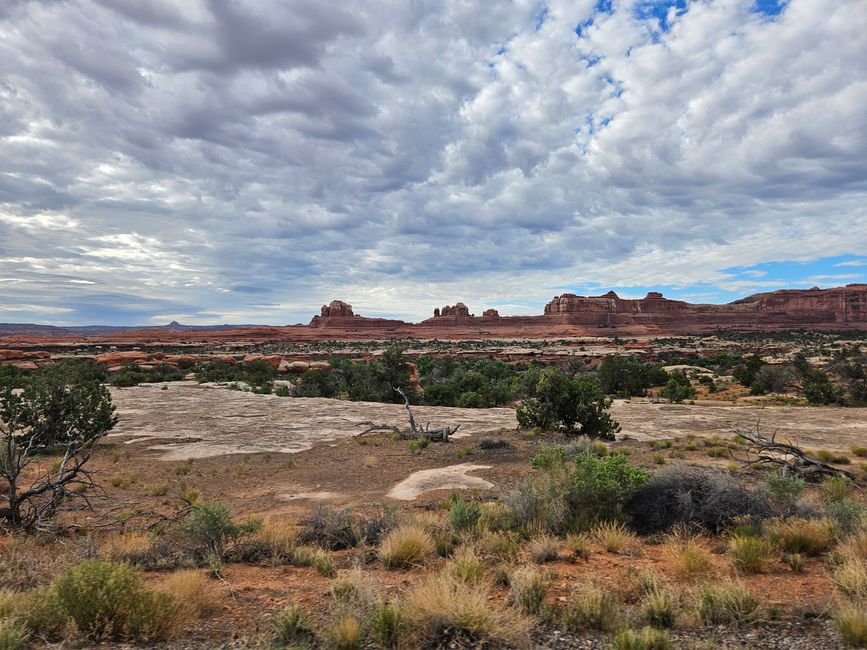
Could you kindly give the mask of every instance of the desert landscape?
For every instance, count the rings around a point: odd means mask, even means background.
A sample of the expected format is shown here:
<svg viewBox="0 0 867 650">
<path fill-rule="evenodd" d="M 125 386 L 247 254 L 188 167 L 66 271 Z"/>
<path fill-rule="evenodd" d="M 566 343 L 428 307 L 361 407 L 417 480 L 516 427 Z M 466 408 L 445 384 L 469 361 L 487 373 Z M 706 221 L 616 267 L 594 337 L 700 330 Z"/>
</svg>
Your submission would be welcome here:
<svg viewBox="0 0 867 650">
<path fill-rule="evenodd" d="M 435 338 L 388 339 L 377 322 L 355 340 L 316 317 L 303 337 L 290 327 L 273 337 L 219 330 L 126 331 L 7 334 L 0 353 L 6 385 L 26 387 L 44 373 L 91 373 L 105 386 L 117 420 L 93 448 L 87 483 L 56 512 L 29 521 L 30 535 L 10 530 L 1 543 L 6 614 L 36 642 L 115 647 L 117 640 L 170 648 L 235 647 L 840 648 L 858 644 L 857 615 L 864 593 L 867 457 L 867 409 L 863 405 L 866 333 L 855 328 L 834 331 L 832 314 L 827 328 L 772 327 L 662 336 L 578 335 L 570 324 L 546 325 L 551 336 L 527 337 L 524 327 L 500 330 L 501 339 L 451 337 L 446 324 Z M 116 612 L 118 630 L 66 616 L 51 595 L 51 611 L 34 611 L 30 595 L 51 593 L 84 566 L 90 571 L 131 571 L 143 590 L 173 601 L 155 622 Z M 59 458 L 48 449 L 24 469 L 27 477 L 50 476 Z M 593 399 L 600 411 L 569 416 L 572 402 Z M 531 408 L 542 404 L 564 411 L 547 420 Z M 773 435 L 802 456 L 772 448 Z"/>
</svg>

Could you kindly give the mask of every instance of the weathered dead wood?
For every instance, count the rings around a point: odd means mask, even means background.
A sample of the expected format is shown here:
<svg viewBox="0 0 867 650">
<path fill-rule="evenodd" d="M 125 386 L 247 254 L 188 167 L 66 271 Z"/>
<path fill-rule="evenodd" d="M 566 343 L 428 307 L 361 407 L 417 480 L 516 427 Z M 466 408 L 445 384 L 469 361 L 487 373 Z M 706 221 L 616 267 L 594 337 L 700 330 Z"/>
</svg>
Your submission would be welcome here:
<svg viewBox="0 0 867 650">
<path fill-rule="evenodd" d="M 423 426 L 419 426 L 416 422 L 410 407 L 409 399 L 402 389 L 394 388 L 404 399 L 409 422 L 409 429 L 401 429 L 397 426 L 383 423 L 379 424 L 370 421 L 360 422 L 361 426 L 365 424 L 368 428 L 353 437 L 357 438 L 375 431 L 389 431 L 395 434 L 399 439 L 416 439 L 425 438 L 437 442 L 448 442 L 449 437 L 453 435 L 460 428 L 460 424 L 453 427 L 447 426 L 431 429 L 429 422 Z"/>
<path fill-rule="evenodd" d="M 760 423 L 756 422 L 755 431 L 747 430 L 736 430 L 736 434 L 748 443 L 746 449 L 747 453 L 755 455 L 755 460 L 747 459 L 746 466 L 753 466 L 763 464 L 770 464 L 778 466 L 784 476 L 791 475 L 807 480 L 817 479 L 823 476 L 830 476 L 843 477 L 853 480 L 854 474 L 827 464 L 809 455 L 803 450 L 789 440 L 778 440 L 778 429 L 769 437 L 762 433 L 760 429 Z"/>
</svg>

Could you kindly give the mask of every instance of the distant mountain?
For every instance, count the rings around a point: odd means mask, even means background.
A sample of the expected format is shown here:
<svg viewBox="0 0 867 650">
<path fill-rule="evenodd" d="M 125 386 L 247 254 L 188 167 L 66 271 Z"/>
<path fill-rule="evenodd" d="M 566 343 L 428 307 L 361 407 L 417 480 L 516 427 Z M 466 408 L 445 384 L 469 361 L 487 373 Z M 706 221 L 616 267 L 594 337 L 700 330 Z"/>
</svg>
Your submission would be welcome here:
<svg viewBox="0 0 867 650">
<path fill-rule="evenodd" d="M 116 326 L 100 325 L 78 326 L 58 326 L 24 323 L 0 323 L 0 336 L 24 336 L 57 337 L 75 336 L 88 337 L 134 331 L 170 331 L 177 332 L 193 330 L 216 330 L 257 327 L 253 325 L 233 325 L 229 324 L 201 326 L 183 325 L 175 320 L 166 325 L 156 326 Z"/>
</svg>

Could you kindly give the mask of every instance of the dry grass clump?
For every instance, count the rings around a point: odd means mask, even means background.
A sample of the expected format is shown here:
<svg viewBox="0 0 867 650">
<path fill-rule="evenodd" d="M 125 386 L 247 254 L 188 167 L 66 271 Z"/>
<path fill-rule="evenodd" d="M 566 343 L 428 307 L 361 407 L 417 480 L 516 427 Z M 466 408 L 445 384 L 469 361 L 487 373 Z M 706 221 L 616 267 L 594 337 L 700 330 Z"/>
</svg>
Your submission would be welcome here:
<svg viewBox="0 0 867 650">
<path fill-rule="evenodd" d="M 294 550 L 298 543 L 300 531 L 298 527 L 284 522 L 270 520 L 264 523 L 255 533 L 251 543 L 259 546 L 265 553 L 269 562 L 276 565 L 291 562 Z"/>
<path fill-rule="evenodd" d="M 831 549 L 835 543 L 832 523 L 827 520 L 796 518 L 778 519 L 765 522 L 765 529 L 769 540 L 774 544 L 787 553 L 798 553 L 810 556 L 816 556 Z"/>
<path fill-rule="evenodd" d="M 751 620 L 755 617 L 758 607 L 758 602 L 743 583 L 735 582 L 723 582 L 723 583 L 704 585 L 699 592 L 696 608 L 699 617 L 706 624 L 723 624 L 743 622 Z"/>
<path fill-rule="evenodd" d="M 573 558 L 587 560 L 590 558 L 592 551 L 592 539 L 587 533 L 572 533 L 567 536 L 564 543 L 566 548 Z"/>
<path fill-rule="evenodd" d="M 735 534 L 728 541 L 727 550 L 737 570 L 750 574 L 762 573 L 766 563 L 775 550 L 775 546 L 768 540 L 755 536 L 743 534 Z"/>
<path fill-rule="evenodd" d="M 845 596 L 853 600 L 867 600 L 867 565 L 863 559 L 851 557 L 845 557 L 842 565 L 835 569 L 833 576 L 833 580 L 838 590 Z"/>
<path fill-rule="evenodd" d="M 609 631 L 616 629 L 620 622 L 620 615 L 617 600 L 611 592 L 598 585 L 592 584 L 575 593 L 569 598 L 562 611 L 561 622 L 567 629 L 575 631 L 590 629 Z"/>
<path fill-rule="evenodd" d="M 863 648 L 867 647 L 867 610 L 863 605 L 845 604 L 836 611 L 832 618 L 832 624 L 846 645 L 856 648 Z"/>
<path fill-rule="evenodd" d="M 475 545 L 476 552 L 488 562 L 504 562 L 509 563 L 515 561 L 520 553 L 521 547 L 516 534 L 507 532 L 485 532 L 476 540 Z"/>
<path fill-rule="evenodd" d="M 149 533 L 138 531 L 112 534 L 105 539 L 100 550 L 100 555 L 104 558 L 116 562 L 126 562 L 136 565 L 145 565 L 152 559 L 154 551 L 154 539 Z"/>
<path fill-rule="evenodd" d="M 178 604 L 180 619 L 185 620 L 196 619 L 213 612 L 218 608 L 220 599 L 217 591 L 218 587 L 216 581 L 210 580 L 199 570 L 191 569 L 185 569 L 169 574 L 161 583 L 157 589 L 167 594 Z"/>
<path fill-rule="evenodd" d="M 858 558 L 867 560 L 867 527 L 863 527 L 842 540 L 837 549 L 840 554 L 845 557 Z"/>
<path fill-rule="evenodd" d="M 275 615 L 272 621 L 272 638 L 277 643 L 285 645 L 296 645 L 304 648 L 315 641 L 315 634 L 308 615 L 298 605 L 292 604 L 287 606 Z"/>
<path fill-rule="evenodd" d="M 364 633 L 362 625 L 356 617 L 350 614 L 346 614 L 341 616 L 335 620 L 327 630 L 325 636 L 328 643 L 328 647 L 334 650 L 358 650 L 362 647 L 364 639 Z"/>
<path fill-rule="evenodd" d="M 332 600 L 331 605 L 333 610 L 341 615 L 350 614 L 360 619 L 364 620 L 370 617 L 377 606 L 378 602 L 376 590 L 372 582 L 359 568 L 341 574 L 331 582 L 330 589 Z"/>
<path fill-rule="evenodd" d="M 657 576 L 653 571 L 646 569 L 637 569 L 633 567 L 627 567 L 620 570 L 615 580 L 615 589 L 618 597 L 625 603 L 636 603 L 640 601 L 649 594 L 660 589 L 659 581 Z"/>
<path fill-rule="evenodd" d="M 532 566 L 523 566 L 514 570 L 510 576 L 511 601 L 527 614 L 537 616 L 543 613 L 545 597 L 550 586 L 551 580 L 549 575 Z"/>
<path fill-rule="evenodd" d="M 301 566 L 309 566 L 315 569 L 322 575 L 328 577 L 335 575 L 336 571 L 336 565 L 328 552 L 321 548 L 313 546 L 298 546 L 293 549 L 291 563 Z"/>
<path fill-rule="evenodd" d="M 22 650 L 28 646 L 28 633 L 19 623 L 5 619 L 0 619 L 0 649 L 7 650 Z"/>
<path fill-rule="evenodd" d="M 665 542 L 669 545 L 664 552 L 666 559 L 673 567 L 678 575 L 688 578 L 695 578 L 706 575 L 712 568 L 711 554 L 703 542 L 701 538 L 686 529 L 675 529 L 665 536 Z"/>
<path fill-rule="evenodd" d="M 471 585 L 455 581 L 445 573 L 439 573 L 428 577 L 417 584 L 407 596 L 404 609 L 408 628 L 421 640 L 431 644 L 444 633 L 455 631 L 468 635 L 479 645 L 483 644 L 524 647 L 529 646 L 529 633 L 533 624 L 530 619 L 513 609 L 504 607 L 490 599 L 490 588 L 484 584 Z"/>
<path fill-rule="evenodd" d="M 408 568 L 422 565 L 435 552 L 435 543 L 431 535 L 425 529 L 412 525 L 403 525 L 386 535 L 380 544 L 379 553 L 380 560 L 386 568 Z"/>
<path fill-rule="evenodd" d="M 26 633 L 35 635 L 44 640 L 53 641 L 61 640 L 76 631 L 75 626 L 62 606 L 53 584 L 35 588 L 25 592 L 14 592 L 8 591 L 0 592 L 0 618 L 14 621 L 15 625 Z"/>
<path fill-rule="evenodd" d="M 527 546 L 527 552 L 531 560 L 537 564 L 542 564 L 559 559 L 561 543 L 558 539 L 552 536 L 543 534 L 532 539 Z"/>
<path fill-rule="evenodd" d="M 595 541 L 601 545 L 608 553 L 626 554 L 639 547 L 640 541 L 625 525 L 620 522 L 610 521 L 597 524 L 590 532 Z"/>
<path fill-rule="evenodd" d="M 398 646 L 399 641 L 405 630 L 406 625 L 404 616 L 401 608 L 396 604 L 388 602 L 384 602 L 379 604 L 376 610 L 371 617 L 369 623 L 371 631 L 374 637 L 383 648 L 394 648 Z"/>
<path fill-rule="evenodd" d="M 643 617 L 651 626 L 659 628 L 670 628 L 674 626 L 676 613 L 676 603 L 670 592 L 657 588 L 648 593 L 643 600 L 641 604 Z"/>
<path fill-rule="evenodd" d="M 674 647 L 673 643 L 668 633 L 662 630 L 651 627 L 645 627 L 639 632 L 629 629 L 624 629 L 618 632 L 613 638 L 611 644 L 611 650 L 669 650 Z"/>
<path fill-rule="evenodd" d="M 472 548 L 462 547 L 450 560 L 445 566 L 444 571 L 452 578 L 457 581 L 472 584 L 480 583 L 484 580 L 486 569 L 485 565 L 481 559 Z"/>
</svg>

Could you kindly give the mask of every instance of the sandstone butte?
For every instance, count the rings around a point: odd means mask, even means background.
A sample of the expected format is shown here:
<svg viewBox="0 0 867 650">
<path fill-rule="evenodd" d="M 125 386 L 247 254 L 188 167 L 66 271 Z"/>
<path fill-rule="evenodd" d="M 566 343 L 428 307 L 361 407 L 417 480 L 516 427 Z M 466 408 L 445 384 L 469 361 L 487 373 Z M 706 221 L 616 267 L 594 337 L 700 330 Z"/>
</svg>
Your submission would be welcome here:
<svg viewBox="0 0 867 650">
<path fill-rule="evenodd" d="M 433 310 L 433 316 L 418 323 L 356 315 L 349 303 L 336 300 L 324 306 L 308 325 L 276 326 L 231 326 L 196 329 L 176 326 L 133 329 L 103 333 L 57 331 L 41 335 L 10 329 L 5 335 L 0 325 L 0 348 L 8 347 L 81 342 L 96 344 L 246 342 L 384 339 L 410 337 L 425 339 L 560 338 L 575 336 L 656 336 L 698 334 L 719 330 L 760 331 L 795 329 L 827 330 L 867 329 L 867 284 L 851 284 L 844 287 L 827 289 L 785 290 L 757 294 L 726 304 L 695 304 L 664 298 L 660 293 L 650 292 L 642 299 L 625 299 L 612 292 L 599 296 L 580 296 L 566 293 L 553 298 L 539 316 L 500 316 L 495 309 L 487 309 L 478 317 L 462 302 Z M 41 359 L 18 357 L 17 361 L 38 364 Z M 279 364 L 276 358 L 267 361 Z"/>
</svg>

